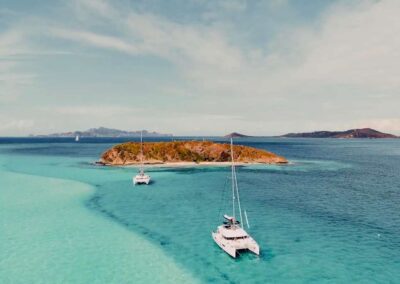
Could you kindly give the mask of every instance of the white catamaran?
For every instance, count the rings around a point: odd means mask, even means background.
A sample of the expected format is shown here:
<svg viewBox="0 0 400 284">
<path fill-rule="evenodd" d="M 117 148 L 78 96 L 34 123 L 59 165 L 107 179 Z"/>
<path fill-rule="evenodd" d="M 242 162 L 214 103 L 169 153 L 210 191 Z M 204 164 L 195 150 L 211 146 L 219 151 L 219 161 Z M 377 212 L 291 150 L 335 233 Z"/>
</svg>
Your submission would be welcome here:
<svg viewBox="0 0 400 284">
<path fill-rule="evenodd" d="M 239 191 L 236 174 L 235 166 L 234 161 L 233 146 L 232 137 L 231 140 L 231 160 L 232 164 L 231 168 L 232 182 L 232 197 L 233 209 L 232 216 L 224 215 L 225 220 L 223 224 L 219 226 L 215 232 L 212 232 L 212 236 L 214 240 L 218 245 L 222 249 L 232 257 L 236 259 L 237 251 L 242 250 L 248 250 L 252 252 L 257 255 L 259 255 L 260 251 L 259 245 L 257 243 L 243 228 L 241 224 L 243 224 L 241 204 L 240 203 Z M 236 202 L 239 211 L 240 221 L 241 222 L 237 221 L 235 216 Z M 244 211 L 247 226 L 249 229 L 249 224 L 246 211 Z"/>
<path fill-rule="evenodd" d="M 139 172 L 137 175 L 133 177 L 133 183 L 134 185 L 139 184 L 147 184 L 147 186 L 150 182 L 150 176 L 146 174 L 145 174 L 144 170 L 143 155 L 143 142 L 142 131 L 141 133 L 141 163 Z"/>
</svg>

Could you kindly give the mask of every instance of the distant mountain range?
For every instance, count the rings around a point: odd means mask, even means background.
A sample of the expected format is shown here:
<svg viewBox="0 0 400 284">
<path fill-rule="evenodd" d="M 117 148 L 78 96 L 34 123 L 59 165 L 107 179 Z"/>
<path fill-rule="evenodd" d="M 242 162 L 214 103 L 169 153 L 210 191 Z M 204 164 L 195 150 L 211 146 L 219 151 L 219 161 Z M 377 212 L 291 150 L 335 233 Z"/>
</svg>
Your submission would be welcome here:
<svg viewBox="0 0 400 284">
<path fill-rule="evenodd" d="M 300 133 L 289 133 L 278 137 L 295 138 L 369 138 L 400 138 L 400 137 L 391 134 L 385 133 L 369 128 L 363 128 L 361 129 L 352 129 L 344 131 L 320 131 Z M 36 137 L 74 137 L 78 136 L 83 137 L 136 137 L 140 136 L 141 131 L 127 131 L 103 127 L 93 128 L 83 131 L 77 131 L 56 133 L 45 135 L 30 135 Z M 174 135 L 169 134 L 154 132 L 150 132 L 146 130 L 142 130 L 143 136 L 152 137 L 170 137 Z M 235 132 L 233 132 L 224 136 L 226 138 L 238 138 L 253 137 Z"/>
<path fill-rule="evenodd" d="M 289 133 L 281 136 L 281 137 L 296 138 L 348 138 L 346 139 L 353 138 L 400 138 L 395 135 L 384 133 L 378 131 L 370 128 L 363 128 L 361 129 L 352 129 L 344 131 L 320 131 L 304 133 Z"/>
<path fill-rule="evenodd" d="M 174 136 L 171 134 L 166 134 L 155 132 L 150 132 L 146 130 L 140 131 L 127 131 L 121 130 L 102 127 L 97 128 L 92 128 L 85 131 L 77 131 L 69 132 L 57 133 L 46 135 L 36 135 L 36 137 L 73 137 L 77 136 L 84 137 L 139 137 L 142 131 L 144 137 L 145 136 L 157 137 Z"/>
</svg>

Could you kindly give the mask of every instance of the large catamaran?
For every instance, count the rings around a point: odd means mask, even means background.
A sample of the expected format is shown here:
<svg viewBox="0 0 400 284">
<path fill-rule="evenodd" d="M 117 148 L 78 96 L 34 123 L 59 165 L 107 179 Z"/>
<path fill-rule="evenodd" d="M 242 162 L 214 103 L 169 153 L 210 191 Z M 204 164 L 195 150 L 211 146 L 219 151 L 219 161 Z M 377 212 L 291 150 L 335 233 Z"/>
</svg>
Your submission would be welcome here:
<svg viewBox="0 0 400 284">
<path fill-rule="evenodd" d="M 219 226 L 215 232 L 212 232 L 212 236 L 214 240 L 218 245 L 222 249 L 232 257 L 236 258 L 238 251 L 243 250 L 249 250 L 259 256 L 260 250 L 259 246 L 257 243 L 244 229 L 242 226 L 243 223 L 242 212 L 240 201 L 239 190 L 237 181 L 235 165 L 234 161 L 233 144 L 232 137 L 231 139 L 231 159 L 232 167 L 231 165 L 232 185 L 232 201 L 233 207 L 232 216 L 224 215 L 225 220 L 223 224 Z M 236 206 L 238 210 L 240 218 L 240 223 L 235 216 Z M 244 211 L 247 226 L 249 229 L 249 224 L 246 211 Z"/>
<path fill-rule="evenodd" d="M 147 184 L 147 186 L 150 182 L 150 176 L 146 174 L 145 174 L 144 170 L 143 153 L 143 136 L 141 131 L 141 162 L 139 172 L 136 176 L 133 177 L 133 183 L 134 185 L 139 184 Z"/>
</svg>

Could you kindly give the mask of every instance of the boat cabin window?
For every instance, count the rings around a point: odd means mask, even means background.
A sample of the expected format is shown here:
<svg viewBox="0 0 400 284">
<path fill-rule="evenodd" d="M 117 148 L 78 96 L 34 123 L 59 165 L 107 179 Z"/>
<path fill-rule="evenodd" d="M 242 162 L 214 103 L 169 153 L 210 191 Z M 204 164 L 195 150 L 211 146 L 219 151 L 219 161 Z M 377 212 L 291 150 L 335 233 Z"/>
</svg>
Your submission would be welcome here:
<svg viewBox="0 0 400 284">
<path fill-rule="evenodd" d="M 224 237 L 225 239 L 230 240 L 237 240 L 244 239 L 248 238 L 248 236 L 245 236 L 241 237 Z"/>
</svg>

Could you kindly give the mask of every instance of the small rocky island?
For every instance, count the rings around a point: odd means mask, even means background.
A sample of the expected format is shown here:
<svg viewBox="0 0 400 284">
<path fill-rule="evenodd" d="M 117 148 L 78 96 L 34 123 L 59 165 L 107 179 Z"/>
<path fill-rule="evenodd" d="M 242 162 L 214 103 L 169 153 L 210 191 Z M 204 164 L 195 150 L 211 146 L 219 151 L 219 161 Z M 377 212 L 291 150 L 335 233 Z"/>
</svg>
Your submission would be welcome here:
<svg viewBox="0 0 400 284">
<path fill-rule="evenodd" d="M 150 164 L 154 165 L 161 164 L 169 165 L 196 164 L 224 164 L 230 162 L 230 144 L 224 144 L 207 141 L 175 141 L 173 142 L 151 142 L 143 143 L 143 160 L 145 164 Z M 105 165 L 113 165 L 115 166 L 140 164 L 141 158 L 140 143 L 136 142 L 126 142 L 128 143 L 119 144 L 109 149 L 103 153 L 98 163 Z M 238 145 L 234 145 L 234 154 L 235 162 L 239 164 L 284 164 L 288 162 L 285 158 L 264 150 Z"/>
<path fill-rule="evenodd" d="M 252 136 L 245 135 L 237 132 L 233 132 L 228 134 L 222 137 L 226 138 L 245 138 L 250 137 Z"/>
<path fill-rule="evenodd" d="M 319 131 L 304 133 L 289 133 L 281 136 L 281 137 L 292 138 L 341 138 L 343 139 L 362 138 L 378 139 L 383 138 L 400 138 L 391 134 L 379 132 L 379 131 L 369 128 L 363 128 L 361 129 L 352 129 L 344 131 Z"/>
</svg>

